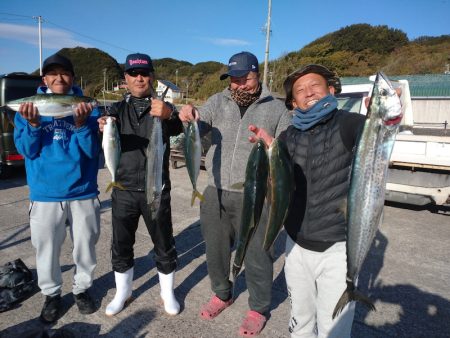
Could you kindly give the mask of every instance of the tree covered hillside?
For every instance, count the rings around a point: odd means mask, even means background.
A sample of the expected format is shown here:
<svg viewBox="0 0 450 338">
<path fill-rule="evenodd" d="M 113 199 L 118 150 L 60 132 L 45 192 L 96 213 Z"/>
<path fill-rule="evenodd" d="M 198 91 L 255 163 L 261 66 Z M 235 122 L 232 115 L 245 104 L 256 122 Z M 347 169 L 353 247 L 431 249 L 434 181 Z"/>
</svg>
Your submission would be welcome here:
<svg viewBox="0 0 450 338">
<path fill-rule="evenodd" d="M 337 72 L 339 76 L 366 76 L 371 75 L 380 70 L 384 71 L 387 75 L 403 75 L 435 73 L 444 73 L 446 63 L 450 63 L 450 35 L 435 37 L 423 37 L 410 41 L 405 33 L 400 30 L 383 26 L 373 26 L 366 24 L 357 24 L 347 26 L 313 41 L 299 50 L 290 52 L 269 63 L 269 76 L 272 80 L 271 87 L 274 92 L 283 93 L 282 84 L 287 75 L 302 65 L 313 63 L 320 63 Z M 226 66 L 218 62 L 212 61 L 195 64 L 170 58 L 153 59 L 157 79 L 169 80 L 174 83 L 191 98 L 202 100 L 221 90 L 227 85 L 227 81 L 219 81 L 219 75 L 226 71 Z M 110 84 L 113 80 L 116 84 L 123 76 L 123 64 L 119 64 L 113 57 L 98 49 L 77 47 L 69 49 L 63 48 L 60 53 L 70 58 L 74 65 L 78 84 L 83 78 L 83 86 L 87 95 L 97 96 L 104 88 L 104 74 Z M 259 70 L 264 71 L 262 62 Z M 264 60 L 259 56 L 261 62 Z"/>
</svg>

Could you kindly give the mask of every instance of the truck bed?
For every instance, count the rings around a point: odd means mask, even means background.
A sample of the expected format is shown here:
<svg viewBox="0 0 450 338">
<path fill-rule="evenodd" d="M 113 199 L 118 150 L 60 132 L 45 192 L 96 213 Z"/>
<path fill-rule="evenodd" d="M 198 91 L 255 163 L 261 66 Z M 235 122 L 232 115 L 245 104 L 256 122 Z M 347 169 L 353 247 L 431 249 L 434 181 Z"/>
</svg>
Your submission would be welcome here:
<svg viewBox="0 0 450 338">
<path fill-rule="evenodd" d="M 421 135 L 403 134 L 401 133 L 397 135 L 390 161 L 393 166 L 406 166 L 416 168 L 423 167 L 433 169 L 448 170 L 450 173 L 450 136 L 439 136 Z"/>
</svg>

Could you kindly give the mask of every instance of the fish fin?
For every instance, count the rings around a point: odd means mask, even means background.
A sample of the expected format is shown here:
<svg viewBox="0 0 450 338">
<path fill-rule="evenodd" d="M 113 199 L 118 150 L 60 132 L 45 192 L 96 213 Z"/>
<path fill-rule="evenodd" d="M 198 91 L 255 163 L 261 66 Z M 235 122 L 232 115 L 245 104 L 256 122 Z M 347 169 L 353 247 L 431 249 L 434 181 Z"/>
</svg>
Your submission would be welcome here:
<svg viewBox="0 0 450 338">
<path fill-rule="evenodd" d="M 335 319 L 335 317 L 339 315 L 348 303 L 352 301 L 358 301 L 365 305 L 370 311 L 375 311 L 376 309 L 372 301 L 366 296 L 357 290 L 352 282 L 347 281 L 347 287 L 346 289 L 340 298 L 333 312 L 332 318 Z"/>
<path fill-rule="evenodd" d="M 196 198 L 197 198 L 202 202 L 204 201 L 204 197 L 201 193 L 196 190 L 193 190 L 191 200 L 191 207 L 193 206 L 195 199 Z"/>
<path fill-rule="evenodd" d="M 235 183 L 231 185 L 230 184 L 230 188 L 238 190 L 240 190 L 244 188 L 244 182 L 238 182 L 236 183 Z"/>
</svg>

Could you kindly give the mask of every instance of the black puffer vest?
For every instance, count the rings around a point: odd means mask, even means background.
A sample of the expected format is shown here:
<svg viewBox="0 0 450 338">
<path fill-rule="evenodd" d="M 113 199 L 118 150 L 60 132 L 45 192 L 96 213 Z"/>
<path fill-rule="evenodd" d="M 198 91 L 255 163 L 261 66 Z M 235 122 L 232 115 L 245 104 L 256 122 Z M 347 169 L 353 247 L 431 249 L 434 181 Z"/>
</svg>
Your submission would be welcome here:
<svg viewBox="0 0 450 338">
<path fill-rule="evenodd" d="M 346 201 L 349 184 L 350 170 L 353 154 L 344 145 L 341 135 L 341 124 L 343 120 L 343 115 L 349 113 L 338 110 L 325 121 L 306 131 L 302 131 L 291 126 L 279 136 L 286 143 L 294 165 L 294 171 L 296 191 L 294 192 L 285 226 L 287 232 L 291 238 L 301 246 L 311 250 L 322 251 L 336 242 L 345 240 L 346 222 L 344 213 L 346 208 Z"/>
</svg>

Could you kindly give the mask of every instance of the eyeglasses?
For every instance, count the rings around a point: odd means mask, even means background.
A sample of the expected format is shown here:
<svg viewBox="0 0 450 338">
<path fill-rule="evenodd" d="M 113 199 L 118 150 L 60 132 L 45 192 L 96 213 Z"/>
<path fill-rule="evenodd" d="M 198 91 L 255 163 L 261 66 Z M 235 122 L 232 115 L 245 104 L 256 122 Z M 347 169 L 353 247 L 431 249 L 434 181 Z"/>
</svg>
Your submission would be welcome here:
<svg viewBox="0 0 450 338">
<path fill-rule="evenodd" d="M 132 77 L 137 77 L 139 75 L 143 77 L 148 77 L 150 76 L 150 72 L 143 70 L 131 70 L 126 73 Z"/>
<path fill-rule="evenodd" d="M 243 77 L 230 77 L 230 79 L 231 83 L 240 84 L 244 84 L 251 81 L 251 80 L 258 79 L 258 77 L 251 77 L 247 78 Z"/>
</svg>

